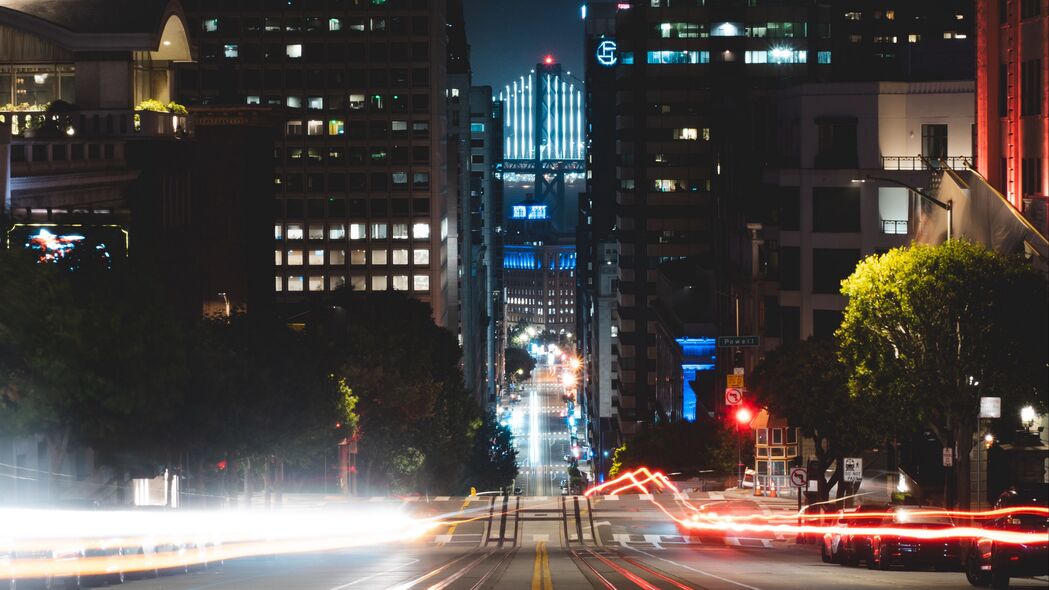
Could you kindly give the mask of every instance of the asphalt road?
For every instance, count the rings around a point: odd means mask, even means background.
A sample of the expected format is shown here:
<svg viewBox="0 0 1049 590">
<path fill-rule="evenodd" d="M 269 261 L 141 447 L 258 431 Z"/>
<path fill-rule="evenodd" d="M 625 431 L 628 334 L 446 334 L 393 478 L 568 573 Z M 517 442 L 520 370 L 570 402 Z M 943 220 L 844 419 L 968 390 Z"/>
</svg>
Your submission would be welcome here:
<svg viewBox="0 0 1049 590">
<path fill-rule="evenodd" d="M 513 414 L 511 424 L 518 451 L 520 474 L 516 485 L 522 489 L 525 495 L 538 496 L 555 496 L 560 494 L 559 480 L 568 478 L 567 465 L 563 458 L 570 451 L 570 435 L 564 418 L 561 414 L 567 407 L 562 398 L 563 387 L 560 382 L 560 369 L 556 366 L 541 364 L 533 372 L 532 378 L 522 384 L 521 400 L 511 406 Z"/>
<path fill-rule="evenodd" d="M 305 589 L 332 590 L 379 588 L 409 589 L 556 588 L 771 590 L 803 588 L 807 590 L 861 588 L 970 588 L 961 572 L 905 571 L 876 571 L 822 563 L 814 545 L 798 546 L 791 539 L 703 542 L 681 536 L 648 499 L 638 496 L 592 502 L 550 496 L 546 498 L 507 498 L 507 519 L 500 519 L 503 498 L 452 498 L 406 503 L 404 508 L 417 514 L 444 514 L 464 521 L 440 527 L 433 535 L 412 542 L 325 553 L 246 558 L 189 574 L 128 582 L 122 587 L 131 590 L 250 590 Z M 1013 580 L 1013 588 L 1049 588 L 1049 580 Z"/>
</svg>

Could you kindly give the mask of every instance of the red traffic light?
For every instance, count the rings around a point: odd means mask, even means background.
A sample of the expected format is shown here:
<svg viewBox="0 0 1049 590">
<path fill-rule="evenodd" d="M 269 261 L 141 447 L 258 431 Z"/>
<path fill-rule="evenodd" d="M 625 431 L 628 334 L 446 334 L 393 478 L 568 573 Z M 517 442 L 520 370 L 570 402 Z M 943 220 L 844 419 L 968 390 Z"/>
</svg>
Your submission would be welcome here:
<svg viewBox="0 0 1049 590">
<path fill-rule="evenodd" d="M 746 407 L 740 407 L 735 414 L 735 418 L 738 424 L 748 424 L 753 420 L 753 415 L 750 409 Z"/>
</svg>

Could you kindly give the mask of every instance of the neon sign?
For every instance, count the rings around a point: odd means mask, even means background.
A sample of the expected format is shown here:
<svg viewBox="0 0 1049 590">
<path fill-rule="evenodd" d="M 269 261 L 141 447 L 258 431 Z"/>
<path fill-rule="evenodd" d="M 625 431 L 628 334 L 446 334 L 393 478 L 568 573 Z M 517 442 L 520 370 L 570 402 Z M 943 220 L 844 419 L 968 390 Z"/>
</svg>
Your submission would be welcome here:
<svg viewBox="0 0 1049 590">
<path fill-rule="evenodd" d="M 599 44 L 596 51 L 595 56 L 599 64 L 605 67 L 612 67 L 617 63 L 618 59 L 616 42 L 613 40 L 605 39 Z"/>
<path fill-rule="evenodd" d="M 531 205 L 527 206 L 523 205 L 516 205 L 512 207 L 512 218 L 515 219 L 542 220 L 548 219 L 547 205 Z"/>
</svg>

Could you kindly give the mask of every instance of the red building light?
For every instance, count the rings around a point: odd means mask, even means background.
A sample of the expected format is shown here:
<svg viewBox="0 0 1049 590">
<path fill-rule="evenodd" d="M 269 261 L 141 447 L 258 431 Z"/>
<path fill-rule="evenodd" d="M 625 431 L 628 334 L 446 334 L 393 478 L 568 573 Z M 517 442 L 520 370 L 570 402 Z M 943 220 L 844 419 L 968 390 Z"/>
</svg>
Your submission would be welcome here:
<svg viewBox="0 0 1049 590">
<path fill-rule="evenodd" d="M 547 55 L 544 59 L 544 63 L 548 65 L 552 64 L 554 63 L 554 59 L 551 55 Z"/>
</svg>

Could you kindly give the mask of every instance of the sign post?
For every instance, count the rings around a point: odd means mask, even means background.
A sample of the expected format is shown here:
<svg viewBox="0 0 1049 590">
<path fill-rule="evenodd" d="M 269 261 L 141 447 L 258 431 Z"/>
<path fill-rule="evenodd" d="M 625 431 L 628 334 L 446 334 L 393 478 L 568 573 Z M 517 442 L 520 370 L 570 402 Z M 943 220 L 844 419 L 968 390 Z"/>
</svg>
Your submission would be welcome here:
<svg viewBox="0 0 1049 590">
<path fill-rule="evenodd" d="M 789 478 L 790 482 L 798 497 L 799 511 L 801 502 L 802 489 L 807 487 L 808 480 L 806 468 L 800 467 L 795 467 L 791 469 Z"/>
<path fill-rule="evenodd" d="M 749 347 L 757 347 L 760 343 L 760 336 L 720 336 L 716 338 L 716 343 L 717 347 L 726 348 Z"/>
<path fill-rule="evenodd" d="M 942 454 L 942 462 L 944 467 L 953 467 L 953 449 L 948 447 L 943 449 Z"/>
<path fill-rule="evenodd" d="M 862 458 L 850 457 L 846 457 L 844 460 L 844 472 L 843 477 L 844 481 L 849 483 L 862 481 L 862 475 L 863 467 Z"/>
</svg>

